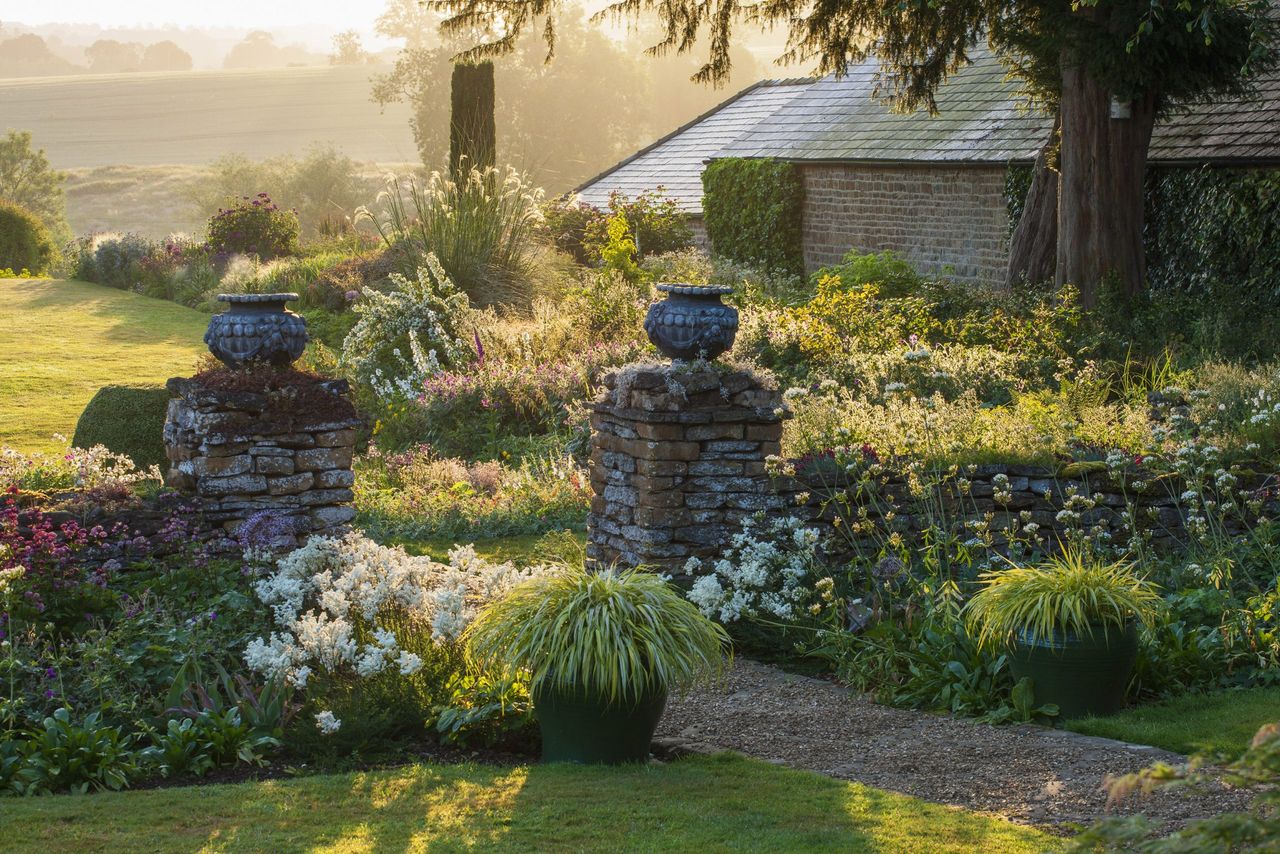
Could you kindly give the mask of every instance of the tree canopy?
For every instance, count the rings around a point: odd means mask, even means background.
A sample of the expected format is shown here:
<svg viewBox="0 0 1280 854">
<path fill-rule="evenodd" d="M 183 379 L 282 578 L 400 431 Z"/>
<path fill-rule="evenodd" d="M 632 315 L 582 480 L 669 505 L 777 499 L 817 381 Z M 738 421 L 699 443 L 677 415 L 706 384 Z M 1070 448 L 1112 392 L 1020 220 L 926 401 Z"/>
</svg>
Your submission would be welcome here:
<svg viewBox="0 0 1280 854">
<path fill-rule="evenodd" d="M 1269 0 L 898 0 L 766 0 L 757 4 L 734 0 L 618 0 L 596 16 L 633 19 L 652 11 L 663 26 L 661 38 L 648 49 L 655 55 L 690 52 L 705 35 L 706 57 L 693 79 L 705 82 L 721 82 L 731 71 L 735 27 L 785 28 L 788 46 L 780 60 L 815 63 L 818 74 L 839 73 L 875 54 L 879 60 L 882 93 L 903 108 L 933 107 L 936 88 L 987 44 L 1026 82 L 1028 94 L 1048 104 L 1057 101 L 1064 55 L 1084 64 L 1087 75 L 1101 81 L 1122 98 L 1156 89 L 1168 103 L 1241 90 L 1251 73 L 1275 63 L 1276 18 Z M 465 50 L 460 56 L 475 59 L 511 52 L 524 31 L 540 27 L 550 57 L 556 50 L 556 18 L 565 0 L 432 0 L 430 5 L 446 13 L 441 31 L 462 39 L 474 32 L 495 32 L 501 35 Z"/>
</svg>

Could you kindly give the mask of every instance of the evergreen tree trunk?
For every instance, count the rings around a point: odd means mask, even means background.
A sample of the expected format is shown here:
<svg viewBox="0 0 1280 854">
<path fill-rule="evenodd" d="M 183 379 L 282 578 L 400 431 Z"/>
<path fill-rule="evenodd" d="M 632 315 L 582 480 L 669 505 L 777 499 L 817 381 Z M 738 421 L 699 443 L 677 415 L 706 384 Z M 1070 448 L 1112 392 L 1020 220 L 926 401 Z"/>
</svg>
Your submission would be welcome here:
<svg viewBox="0 0 1280 854">
<path fill-rule="evenodd" d="M 1010 238 L 1009 264 L 1006 279 L 1007 289 L 1022 283 L 1041 283 L 1053 278 L 1057 251 L 1058 185 L 1058 172 L 1049 164 L 1055 159 L 1060 121 L 1056 119 L 1051 137 L 1038 154 L 1033 169 L 1033 175 L 1020 218 Z"/>
<path fill-rule="evenodd" d="M 1156 94 L 1148 93 L 1131 102 L 1128 117 L 1111 118 L 1111 93 L 1087 74 L 1078 62 L 1063 56 L 1060 115 L 1062 124 L 1056 278 L 1058 285 L 1069 283 L 1078 287 L 1085 306 L 1097 305 L 1100 283 L 1111 278 L 1124 293 L 1137 294 L 1144 285 L 1145 267 L 1143 240 L 1144 180 L 1148 149 L 1155 120 Z"/>
<path fill-rule="evenodd" d="M 454 180 L 461 180 L 472 168 L 484 170 L 494 166 L 496 162 L 495 96 L 494 64 L 487 61 L 477 64 L 455 64 L 452 71 L 451 86 L 451 112 L 449 166 Z"/>
</svg>

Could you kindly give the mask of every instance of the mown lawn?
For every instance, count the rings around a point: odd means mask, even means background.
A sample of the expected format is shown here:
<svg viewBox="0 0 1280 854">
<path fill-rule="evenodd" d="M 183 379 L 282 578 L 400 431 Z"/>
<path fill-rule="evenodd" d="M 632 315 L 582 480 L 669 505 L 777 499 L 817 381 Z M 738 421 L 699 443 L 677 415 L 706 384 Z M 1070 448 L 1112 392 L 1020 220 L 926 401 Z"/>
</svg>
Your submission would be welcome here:
<svg viewBox="0 0 1280 854">
<path fill-rule="evenodd" d="M 1137 706 L 1110 717 L 1079 719 L 1067 722 L 1067 728 L 1082 733 L 1160 747 L 1186 754 L 1204 753 L 1237 756 L 1247 748 L 1253 736 L 1264 723 L 1280 722 L 1280 688 L 1267 687 L 1186 695 L 1164 702 Z"/>
<path fill-rule="evenodd" d="M 510 769 L 478 766 L 414 766 L 394 770 L 254 783 L 6 801 L 0 807 L 0 832 L 8 852 L 154 851 L 370 852 L 409 851 L 699 851 L 982 852 L 986 854 L 1055 850 L 1059 841 L 1033 829 L 817 775 L 726 755 L 653 766 L 616 769 L 549 766 Z"/>
<path fill-rule="evenodd" d="M 198 357 L 207 350 L 202 339 L 208 316 L 170 302 L 148 298 L 106 287 L 73 281 L 0 279 L 0 444 L 26 451 L 56 449 L 55 432 L 70 438 L 83 407 L 101 386 L 117 383 L 161 383 L 173 375 L 189 375 Z"/>
</svg>

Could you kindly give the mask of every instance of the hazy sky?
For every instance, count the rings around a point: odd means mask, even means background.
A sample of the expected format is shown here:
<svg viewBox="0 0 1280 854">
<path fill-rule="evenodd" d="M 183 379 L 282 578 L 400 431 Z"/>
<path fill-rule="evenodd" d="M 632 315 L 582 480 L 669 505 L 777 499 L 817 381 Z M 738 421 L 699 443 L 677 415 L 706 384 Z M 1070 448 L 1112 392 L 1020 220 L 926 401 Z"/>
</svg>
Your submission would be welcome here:
<svg viewBox="0 0 1280 854">
<path fill-rule="evenodd" d="M 370 28 L 385 4 L 379 0 L 107 0 L 52 0 L 42 3 L 29 0 L 0 0 L 0 22 L 12 20 L 31 25 L 50 23 L 89 23 L 107 26 L 135 26 L 140 24 L 250 28 L 290 25 L 315 25 L 331 27 L 335 31 L 350 28 L 364 30 Z"/>
</svg>

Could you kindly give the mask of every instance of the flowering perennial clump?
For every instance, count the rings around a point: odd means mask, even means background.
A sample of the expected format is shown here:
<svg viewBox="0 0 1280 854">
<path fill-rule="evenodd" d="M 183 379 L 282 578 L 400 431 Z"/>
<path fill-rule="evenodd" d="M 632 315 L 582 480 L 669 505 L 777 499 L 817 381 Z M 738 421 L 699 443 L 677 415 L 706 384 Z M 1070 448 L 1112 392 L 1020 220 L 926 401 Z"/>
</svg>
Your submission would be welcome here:
<svg viewBox="0 0 1280 854">
<path fill-rule="evenodd" d="M 760 616 L 787 620 L 797 618 L 820 598 L 823 590 L 816 586 L 813 574 L 819 542 L 818 532 L 794 517 L 767 519 L 757 515 L 744 518 L 741 531 L 733 536 L 723 558 L 712 563 L 691 557 L 684 567 L 689 575 L 708 568 L 712 571 L 696 578 L 687 596 L 707 616 L 726 622 Z"/>
<path fill-rule="evenodd" d="M 403 676 L 413 675 L 422 665 L 421 656 L 404 648 L 409 641 L 417 648 L 425 635 L 436 643 L 454 643 L 469 623 L 480 605 L 540 570 L 519 569 L 509 563 L 491 564 L 479 558 L 471 545 L 451 549 L 448 564 L 406 554 L 402 549 L 383 547 L 355 532 L 339 539 L 318 537 L 277 561 L 275 571 L 254 584 L 257 596 L 270 607 L 279 630 L 250 642 L 244 653 L 248 667 L 271 678 L 282 678 L 295 687 L 303 688 L 314 673 L 365 678 L 393 669 Z"/>
<path fill-rule="evenodd" d="M 470 350 L 464 339 L 463 322 L 470 310 L 468 296 L 454 285 L 434 255 L 428 254 L 413 280 L 397 274 L 389 276 L 395 288 L 388 294 L 369 287 L 364 290 L 364 299 L 352 306 L 359 319 L 343 341 L 342 359 L 353 371 L 358 381 L 372 389 L 382 400 L 413 399 L 419 395 L 425 381 L 445 367 L 458 367 L 470 360 Z"/>
</svg>

